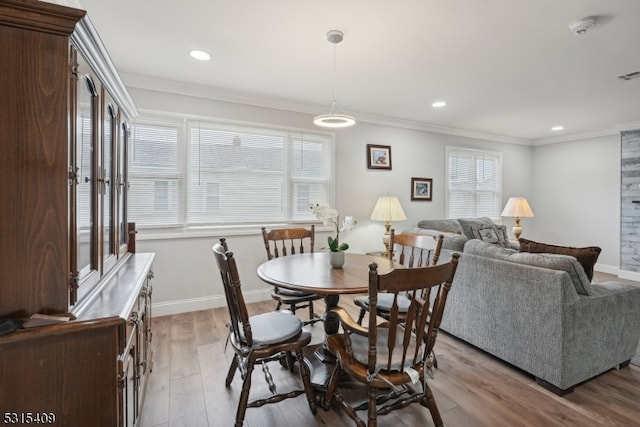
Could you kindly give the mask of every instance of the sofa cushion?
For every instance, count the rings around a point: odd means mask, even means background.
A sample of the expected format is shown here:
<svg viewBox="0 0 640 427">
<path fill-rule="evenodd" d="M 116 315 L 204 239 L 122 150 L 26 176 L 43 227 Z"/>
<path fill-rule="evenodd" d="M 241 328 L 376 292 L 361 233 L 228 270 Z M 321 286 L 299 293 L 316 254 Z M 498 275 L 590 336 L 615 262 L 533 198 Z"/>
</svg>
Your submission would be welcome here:
<svg viewBox="0 0 640 427">
<path fill-rule="evenodd" d="M 464 236 L 460 234 L 450 234 L 444 236 L 443 242 L 442 249 L 447 249 L 453 251 L 457 251 L 462 252 L 465 244 L 468 239 Z"/>
<path fill-rule="evenodd" d="M 505 248 L 476 239 L 467 241 L 464 248 L 464 253 L 479 255 L 515 263 L 550 269 L 558 270 L 567 272 L 577 293 L 585 295 L 590 295 L 591 284 L 581 264 L 572 256 L 560 254 L 536 253 L 519 252 L 513 249 Z"/>
<path fill-rule="evenodd" d="M 470 225 L 471 233 L 474 239 L 477 239 L 500 246 L 505 247 L 509 247 L 509 244 L 506 226 L 502 225 L 494 225 L 488 226 L 490 225 Z"/>
<path fill-rule="evenodd" d="M 580 248 L 574 247 L 552 245 L 533 241 L 527 239 L 521 238 L 519 239 L 520 247 L 520 252 L 543 253 L 561 254 L 575 257 L 582 266 L 589 280 L 589 281 L 593 281 L 594 267 L 601 251 L 601 247 L 592 246 Z"/>
<path fill-rule="evenodd" d="M 459 225 L 462 230 L 462 234 L 468 239 L 472 239 L 474 238 L 471 231 L 471 225 L 478 226 L 493 226 L 494 222 L 488 217 L 483 217 L 481 218 L 461 218 L 457 220 Z"/>
<path fill-rule="evenodd" d="M 464 247 L 464 253 L 467 253 L 489 257 L 502 260 L 508 260 L 509 256 L 518 252 L 514 249 L 506 248 L 491 244 L 478 239 L 473 239 L 467 241 Z"/>
</svg>

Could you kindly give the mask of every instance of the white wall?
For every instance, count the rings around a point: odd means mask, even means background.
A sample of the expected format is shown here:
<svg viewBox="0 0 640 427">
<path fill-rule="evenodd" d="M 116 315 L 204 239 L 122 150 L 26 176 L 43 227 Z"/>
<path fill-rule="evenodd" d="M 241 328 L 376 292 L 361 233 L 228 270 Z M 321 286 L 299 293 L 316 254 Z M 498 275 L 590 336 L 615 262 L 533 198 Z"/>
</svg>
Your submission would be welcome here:
<svg viewBox="0 0 640 427">
<path fill-rule="evenodd" d="M 531 177 L 533 189 L 533 196 L 530 200 L 535 217 L 527 220 L 523 237 L 551 244 L 575 246 L 600 246 L 602 250 L 596 266 L 596 270 L 617 274 L 619 266 L 620 236 L 620 134 L 615 134 L 568 142 L 537 146 L 533 150 L 533 165 Z"/>
<path fill-rule="evenodd" d="M 368 219 L 379 195 L 392 194 L 398 196 L 409 220 L 392 225 L 398 230 L 415 226 L 419 220 L 444 218 L 445 212 L 444 186 L 445 158 L 445 146 L 450 145 L 499 151 L 503 153 L 503 188 L 504 202 L 511 195 L 523 195 L 531 199 L 536 216 L 535 221 L 542 222 L 545 217 L 538 214 L 534 193 L 540 185 L 529 178 L 536 175 L 532 167 L 532 147 L 520 145 L 495 142 L 449 134 L 441 134 L 398 127 L 377 125 L 360 122 L 354 127 L 336 131 L 336 207 L 342 215 L 352 215 L 360 222 L 353 230 L 340 238 L 350 244 L 353 252 L 368 252 L 382 249 L 383 224 Z M 188 238 L 167 238 L 141 230 L 138 235 L 137 249 L 141 252 L 148 251 L 156 252 L 154 288 L 154 316 L 225 305 L 218 273 L 210 249 L 220 236 L 213 232 L 206 237 Z M 172 112 L 267 124 L 291 128 L 318 131 L 312 124 L 312 115 L 224 102 L 129 87 L 130 93 L 139 109 Z M 257 226 L 255 232 L 225 235 L 237 257 L 244 289 L 248 300 L 268 299 L 270 288 L 256 277 L 256 268 L 266 258 Z M 390 145 L 391 149 L 392 170 L 367 170 L 366 144 Z M 433 178 L 433 202 L 410 201 L 410 177 Z M 328 233 L 319 232 L 317 247 L 322 247 Z M 522 219 L 525 229 L 530 226 L 527 219 Z M 505 218 L 505 223 L 511 225 L 511 219 Z"/>
<path fill-rule="evenodd" d="M 446 135 L 401 128 L 360 123 L 354 127 L 338 131 L 336 138 L 336 206 L 342 212 L 356 217 L 361 222 L 350 234 L 349 239 L 353 249 L 359 252 L 365 252 L 383 248 L 381 237 L 384 231 L 383 223 L 368 220 L 378 197 L 382 195 L 397 195 L 407 216 L 407 221 L 391 224 L 397 230 L 416 226 L 418 221 L 424 219 L 440 219 L 445 217 L 445 147 L 449 145 L 498 151 L 503 153 L 503 193 L 506 201 L 509 195 L 530 193 L 531 147 L 512 144 L 500 143 L 451 135 Z M 392 170 L 367 169 L 366 144 L 391 145 Z M 411 177 L 433 178 L 432 201 L 411 201 Z"/>
</svg>

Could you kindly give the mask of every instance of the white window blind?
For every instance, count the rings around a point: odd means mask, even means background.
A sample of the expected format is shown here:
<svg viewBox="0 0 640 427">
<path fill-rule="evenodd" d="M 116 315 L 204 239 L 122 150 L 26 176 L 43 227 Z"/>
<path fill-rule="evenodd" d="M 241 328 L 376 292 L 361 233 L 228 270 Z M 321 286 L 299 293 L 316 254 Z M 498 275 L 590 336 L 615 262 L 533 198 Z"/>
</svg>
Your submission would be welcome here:
<svg viewBox="0 0 640 427">
<path fill-rule="evenodd" d="M 313 220 L 308 204 L 313 200 L 330 200 L 332 184 L 332 139 L 327 135 L 303 134 L 287 131 L 235 125 L 202 120 L 185 120 L 167 123 L 138 120 L 133 126 L 130 173 L 131 189 L 129 218 L 142 226 L 153 227 L 181 226 L 190 227 L 283 223 Z"/>
<path fill-rule="evenodd" d="M 501 206 L 502 176 L 502 153 L 486 151 L 454 147 L 447 147 L 446 151 L 447 163 L 447 200 L 448 218 L 465 218 L 484 217 L 499 218 Z"/>
<path fill-rule="evenodd" d="M 129 148 L 129 180 L 128 217 L 130 221 L 136 222 L 136 226 L 179 226 L 183 224 L 184 218 L 181 202 L 183 198 L 184 176 L 184 157 L 180 149 L 182 126 L 182 121 L 172 121 L 152 122 L 144 120 L 138 120 L 132 127 L 132 136 Z"/>
</svg>

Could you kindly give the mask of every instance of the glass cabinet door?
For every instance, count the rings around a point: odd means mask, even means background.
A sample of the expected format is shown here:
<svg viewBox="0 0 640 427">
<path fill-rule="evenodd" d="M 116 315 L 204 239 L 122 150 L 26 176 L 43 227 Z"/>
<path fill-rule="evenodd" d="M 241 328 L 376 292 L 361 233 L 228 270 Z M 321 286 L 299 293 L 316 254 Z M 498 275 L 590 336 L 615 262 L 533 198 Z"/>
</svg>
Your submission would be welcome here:
<svg viewBox="0 0 640 427">
<path fill-rule="evenodd" d="M 116 229 L 114 220 L 116 215 L 114 211 L 115 207 L 115 177 L 116 169 L 114 163 L 117 132 L 117 122 L 116 111 L 112 103 L 107 103 L 104 113 L 103 134 L 101 178 L 99 186 L 102 200 L 102 260 L 105 271 L 110 268 L 111 264 L 115 263 L 115 231 Z"/>
<path fill-rule="evenodd" d="M 117 169 L 117 177 L 118 183 L 117 188 L 118 222 L 118 244 L 120 254 L 126 252 L 128 243 L 127 214 L 127 204 L 128 178 L 127 174 L 128 154 L 128 144 L 130 132 L 130 127 L 128 123 L 123 121 L 120 127 L 120 132 L 118 140 Z"/>
<path fill-rule="evenodd" d="M 72 48 L 71 59 L 73 64 L 71 80 L 70 95 L 71 102 L 70 117 L 71 126 L 69 166 L 69 200 L 70 210 L 69 214 L 70 290 L 70 304 L 74 304 L 90 291 L 99 281 L 101 274 L 100 254 L 98 227 L 100 219 L 98 215 L 99 197 L 98 183 L 101 178 L 99 164 L 99 140 L 98 136 L 99 124 L 99 82 L 91 71 L 86 61 Z"/>
<path fill-rule="evenodd" d="M 75 188 L 74 188 L 76 204 L 75 211 L 75 240 L 78 278 L 79 282 L 87 278 L 90 274 L 98 269 L 95 243 L 96 237 L 95 231 L 97 194 L 95 185 L 97 176 L 95 144 L 96 138 L 97 98 L 98 94 L 92 75 L 82 73 L 82 66 L 80 66 L 76 89 L 75 134 L 75 152 L 74 165 L 76 172 Z"/>
</svg>

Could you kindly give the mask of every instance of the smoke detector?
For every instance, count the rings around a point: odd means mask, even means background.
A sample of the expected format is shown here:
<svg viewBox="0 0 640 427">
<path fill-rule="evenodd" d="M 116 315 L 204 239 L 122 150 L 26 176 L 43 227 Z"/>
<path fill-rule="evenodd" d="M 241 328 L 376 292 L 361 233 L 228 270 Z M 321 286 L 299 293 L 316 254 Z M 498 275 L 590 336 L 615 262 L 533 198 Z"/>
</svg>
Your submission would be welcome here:
<svg viewBox="0 0 640 427">
<path fill-rule="evenodd" d="M 569 25 L 570 30 L 576 35 L 584 35 L 591 27 L 595 26 L 596 22 L 595 17 L 586 17 L 575 22 Z"/>
</svg>

